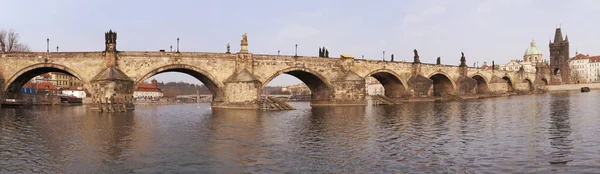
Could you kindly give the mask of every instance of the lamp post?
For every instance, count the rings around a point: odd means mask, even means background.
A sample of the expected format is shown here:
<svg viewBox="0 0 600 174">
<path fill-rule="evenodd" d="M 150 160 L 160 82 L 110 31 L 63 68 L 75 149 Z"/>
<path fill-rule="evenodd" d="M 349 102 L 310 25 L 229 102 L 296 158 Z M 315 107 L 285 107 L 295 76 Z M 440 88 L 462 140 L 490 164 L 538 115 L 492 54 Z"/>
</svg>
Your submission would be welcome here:
<svg viewBox="0 0 600 174">
<path fill-rule="evenodd" d="M 295 55 L 297 58 L 297 50 L 298 44 L 295 44 Z"/>
<path fill-rule="evenodd" d="M 280 54 L 280 50 L 278 50 L 278 55 L 277 53 L 278 57 Z"/>
<path fill-rule="evenodd" d="M 179 53 L 179 40 L 180 40 L 178 36 L 177 38 L 177 53 Z"/>
<path fill-rule="evenodd" d="M 49 38 L 47 38 L 47 52 L 49 52 Z"/>
<path fill-rule="evenodd" d="M 382 60 L 385 61 L 385 51 L 383 51 L 383 56 Z"/>
<path fill-rule="evenodd" d="M 171 44 L 170 48 L 170 52 L 173 52 L 173 48 Z"/>
<path fill-rule="evenodd" d="M 56 52 L 59 52 L 59 46 L 56 47 Z"/>
</svg>

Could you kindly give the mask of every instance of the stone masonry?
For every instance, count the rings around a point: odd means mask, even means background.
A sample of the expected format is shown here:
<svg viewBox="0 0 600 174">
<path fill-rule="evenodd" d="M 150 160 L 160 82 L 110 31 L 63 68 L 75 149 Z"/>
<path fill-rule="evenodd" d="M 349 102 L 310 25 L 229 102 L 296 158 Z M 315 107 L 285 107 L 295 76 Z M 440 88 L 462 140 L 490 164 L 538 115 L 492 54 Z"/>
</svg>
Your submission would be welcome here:
<svg viewBox="0 0 600 174">
<path fill-rule="evenodd" d="M 257 109 L 262 89 L 274 78 L 285 73 L 296 77 L 303 81 L 312 91 L 312 106 L 329 105 L 365 105 L 365 78 L 371 76 L 382 82 L 388 98 L 399 98 L 430 97 L 439 94 L 450 94 L 462 96 L 492 92 L 497 93 L 505 93 L 511 91 L 521 91 L 544 90 L 550 76 L 545 74 L 537 73 L 513 72 L 488 69 L 480 69 L 461 66 L 442 65 L 421 63 L 415 54 L 416 62 L 396 62 L 372 60 L 360 60 L 349 57 L 331 58 L 300 56 L 252 54 L 248 50 L 248 42 L 245 34 L 241 42 L 245 47 L 237 53 L 177 52 L 140 52 L 116 51 L 116 33 L 110 31 L 106 36 L 106 49 L 101 52 L 38 52 L 2 54 L 0 64 L 0 79 L 3 98 L 14 98 L 22 85 L 35 76 L 47 72 L 63 72 L 74 76 L 83 82 L 85 89 L 91 93 L 98 108 L 107 111 L 121 111 L 133 109 L 132 100 L 133 89 L 151 76 L 165 72 L 182 72 L 195 77 L 205 84 L 213 94 L 212 108 L 234 108 Z M 458 55 L 455 60 L 466 59 Z"/>
</svg>

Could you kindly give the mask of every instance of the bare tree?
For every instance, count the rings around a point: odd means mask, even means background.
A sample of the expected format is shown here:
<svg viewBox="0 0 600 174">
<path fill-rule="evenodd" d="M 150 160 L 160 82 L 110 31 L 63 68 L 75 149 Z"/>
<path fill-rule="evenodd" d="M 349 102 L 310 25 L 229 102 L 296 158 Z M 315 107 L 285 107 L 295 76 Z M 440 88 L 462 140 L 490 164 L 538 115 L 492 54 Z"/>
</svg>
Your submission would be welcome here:
<svg viewBox="0 0 600 174">
<path fill-rule="evenodd" d="M 21 43 L 20 42 L 20 37 L 18 33 L 17 33 L 13 30 L 7 30 L 9 31 L 4 30 L 0 30 L 0 51 L 4 53 L 5 52 L 30 52 L 30 49 L 28 45 Z"/>
</svg>

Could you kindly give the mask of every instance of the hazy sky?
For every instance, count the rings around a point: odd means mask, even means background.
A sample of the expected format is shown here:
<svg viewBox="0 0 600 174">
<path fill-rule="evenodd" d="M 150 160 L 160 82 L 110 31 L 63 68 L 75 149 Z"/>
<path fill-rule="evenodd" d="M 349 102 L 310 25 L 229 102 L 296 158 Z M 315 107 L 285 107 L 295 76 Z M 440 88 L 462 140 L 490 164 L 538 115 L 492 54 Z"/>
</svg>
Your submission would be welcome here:
<svg viewBox="0 0 600 174">
<path fill-rule="evenodd" d="M 243 33 L 248 32 L 249 52 L 276 54 L 278 49 L 283 54 L 294 54 L 294 44 L 298 44 L 298 54 L 316 56 L 319 46 L 326 46 L 335 58 L 342 52 L 359 58 L 362 54 L 369 59 L 381 59 L 383 50 L 388 58 L 393 52 L 396 60 L 412 61 L 413 49 L 418 49 L 422 62 L 435 62 L 436 57 L 441 56 L 443 64 L 459 64 L 460 51 L 464 51 L 469 65 L 476 61 L 480 62 L 493 60 L 497 63 L 505 63 L 512 59 L 521 59 L 532 38 L 548 60 L 548 43 L 558 25 L 562 24 L 563 32 L 569 36 L 572 57 L 576 51 L 599 56 L 600 24 L 596 21 L 600 16 L 600 1 L 594 0 L 429 0 L 384 1 L 380 0 L 367 1 L 349 0 L 303 0 L 299 1 L 277 0 L 230 1 L 220 0 L 209 1 L 197 0 L 180 1 L 134 0 L 108 0 L 92 1 L 70 0 L 55 1 L 41 0 L 0 0 L 0 28 L 13 29 L 20 33 L 23 41 L 35 51 L 46 51 L 46 38 L 50 38 L 51 51 L 58 45 L 61 51 L 101 51 L 104 47 L 104 32 L 112 29 L 119 33 L 117 49 L 127 51 L 155 51 L 176 45 L 176 38 L 180 37 L 180 51 L 224 52 L 226 43 L 231 43 L 232 52 L 239 50 L 239 41 Z M 166 73 L 154 77 L 161 81 L 179 81 L 200 82 L 187 75 Z M 270 86 L 300 82 L 290 76 L 280 76 L 272 81 Z"/>
</svg>

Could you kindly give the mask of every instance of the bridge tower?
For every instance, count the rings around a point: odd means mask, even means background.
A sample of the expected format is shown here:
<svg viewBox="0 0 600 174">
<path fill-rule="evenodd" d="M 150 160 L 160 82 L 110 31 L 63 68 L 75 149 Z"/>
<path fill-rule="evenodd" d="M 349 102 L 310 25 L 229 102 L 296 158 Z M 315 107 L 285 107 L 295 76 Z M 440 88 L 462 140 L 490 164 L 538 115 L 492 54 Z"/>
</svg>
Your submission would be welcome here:
<svg viewBox="0 0 600 174">
<path fill-rule="evenodd" d="M 134 109 L 133 101 L 134 81 L 121 71 L 117 65 L 118 53 L 116 46 L 117 33 L 111 30 L 105 34 L 105 51 L 102 53 L 104 57 L 104 69 L 91 80 L 90 82 L 92 86 L 92 98 L 93 104 L 92 108 L 100 111 L 101 112 L 124 112 Z"/>
<path fill-rule="evenodd" d="M 554 42 L 550 41 L 549 45 L 550 51 L 550 67 L 552 78 L 551 83 L 556 85 L 559 84 L 570 84 L 570 78 L 569 55 L 569 46 L 568 35 L 563 40 L 561 28 L 557 28 L 555 33 Z"/>
</svg>

